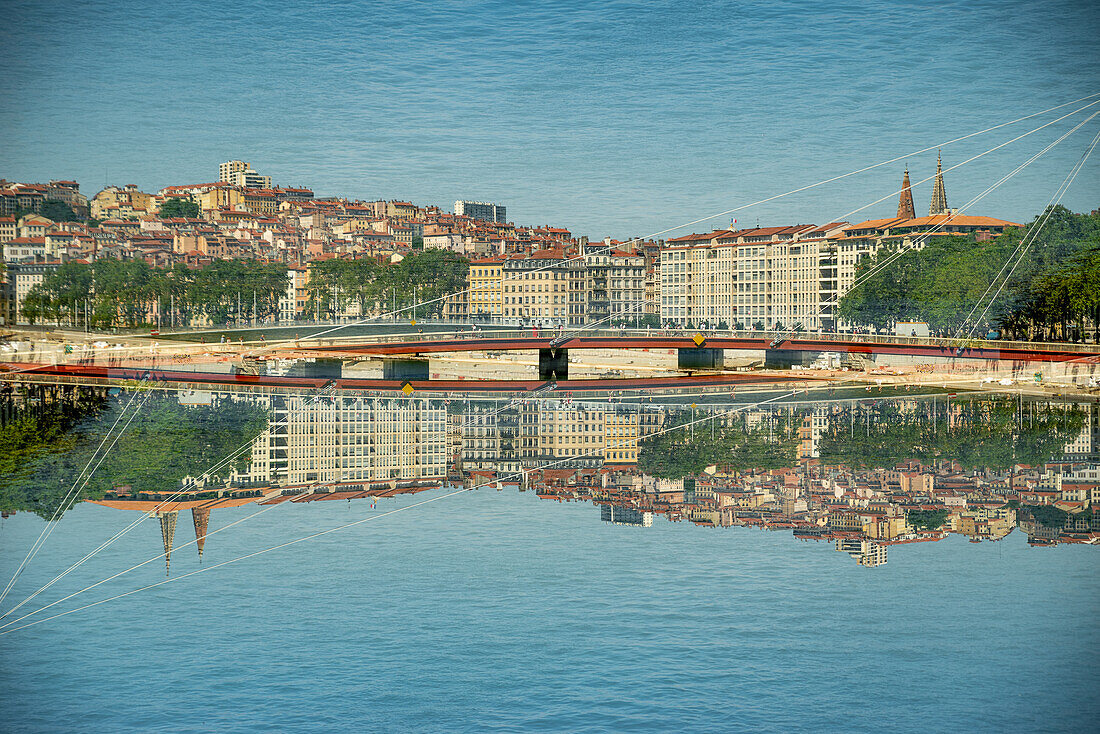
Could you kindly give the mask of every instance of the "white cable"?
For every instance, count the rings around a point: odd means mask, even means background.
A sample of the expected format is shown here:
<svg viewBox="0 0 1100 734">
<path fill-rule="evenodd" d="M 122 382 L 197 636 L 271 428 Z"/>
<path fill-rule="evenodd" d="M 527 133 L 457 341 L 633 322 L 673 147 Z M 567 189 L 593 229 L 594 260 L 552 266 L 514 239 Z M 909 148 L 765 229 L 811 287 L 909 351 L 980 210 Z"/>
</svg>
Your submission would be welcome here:
<svg viewBox="0 0 1100 734">
<path fill-rule="evenodd" d="M 1095 114 L 1068 131 L 1011 171 L 992 184 L 961 207 L 957 213 L 948 215 L 944 220 L 926 232 L 920 234 L 909 247 L 901 246 L 881 261 L 875 264 L 866 272 L 860 275 L 849 287 L 845 294 L 849 294 L 857 288 L 865 284 L 869 279 L 889 266 L 907 252 L 917 249 L 933 236 L 965 211 L 1001 185 L 1012 178 L 1033 162 L 1074 133 L 1099 113 Z M 840 297 L 836 296 L 833 300 L 821 304 L 818 311 L 814 316 L 820 316 L 825 309 L 839 304 Z"/>
<path fill-rule="evenodd" d="M 1012 268 L 1006 276 L 997 290 L 971 328 L 966 337 L 969 340 L 1011 278 L 1019 265 L 1053 214 L 1055 207 L 1059 205 L 1063 197 L 1074 181 L 1100 140 L 1100 132 L 1098 132 L 1087 148 L 1083 156 L 1071 170 L 1049 203 L 1040 222 L 1027 233 L 1031 236 L 1027 245 L 1020 254 Z M 1027 241 L 1030 237 L 1024 237 L 1021 242 Z"/>
<path fill-rule="evenodd" d="M 129 532 L 140 523 L 143 518 L 138 518 L 98 546 L 18 604 L 0 615 L 0 619 L 5 618 L 42 593 L 94 556 L 111 545 Z M 245 450 L 251 448 L 253 442 L 282 423 L 273 423 L 261 432 L 237 449 L 207 469 L 200 476 L 208 476 L 213 472 L 221 470 Z M 167 498 L 160 501 L 154 511 L 181 496 L 194 485 L 195 479 L 190 484 L 186 483 L 178 490 Z M 304 410 L 312 403 L 326 396 L 327 390 L 318 394 L 299 409 Z M 289 414 L 284 421 L 284 423 L 290 420 Z"/>
<path fill-rule="evenodd" d="M 608 251 L 626 244 L 630 245 L 749 208 L 855 175 L 979 135 L 1086 100 L 1098 97 L 1100 93 L 1095 93 L 1073 101 L 975 132 L 914 151 L 852 171 L 720 212 L 610 246 L 560 261 L 567 262 L 582 259 L 590 255 Z M 331 327 L 307 336 L 306 340 L 316 339 L 346 328 L 365 324 L 377 319 L 398 315 L 414 308 L 444 301 L 448 298 L 472 292 L 477 287 L 470 287 L 451 294 L 355 321 Z M 1099 99 L 981 154 L 984 155 L 1099 103 Z M 258 351 L 264 351 L 299 339 L 289 339 L 272 343 Z M 560 263 L 524 271 L 528 273 L 558 267 Z M 519 273 L 500 278 L 500 282 L 521 277 Z M 965 164 L 975 159 L 971 157 Z M 858 208 L 853 213 L 863 210 Z M 949 170 L 963 164 L 958 164 Z"/>
<path fill-rule="evenodd" d="M 104 436 L 84 467 L 78 475 L 69 491 L 65 494 L 61 502 L 50 519 L 43 528 L 38 537 L 18 567 L 0 595 L 1 604 L 25 567 L 33 558 L 52 532 L 53 525 L 68 504 L 70 497 L 78 486 L 82 486 L 81 481 L 87 473 L 89 480 L 95 469 L 89 473 L 89 469 L 118 424 L 136 398 L 138 393 L 135 391 Z"/>
<path fill-rule="evenodd" d="M 628 439 L 612 444 L 606 445 L 602 452 L 565 458 L 550 462 L 534 469 L 512 474 L 468 488 L 464 488 L 383 513 L 371 516 L 276 545 L 182 575 L 168 579 L 37 620 L 17 627 L 0 627 L 0 636 L 138 593 L 195 575 L 339 531 L 406 510 L 428 504 L 510 479 L 522 478 L 531 471 L 537 471 L 589 457 L 598 458 L 606 449 L 629 445 L 632 441 Z M 646 438 L 653 437 L 770 403 L 796 395 L 795 391 L 786 394 L 694 420 L 649 434 Z M 27 615 L 33 616 L 37 611 Z M 639 439 L 634 439 L 636 445 Z"/>
</svg>

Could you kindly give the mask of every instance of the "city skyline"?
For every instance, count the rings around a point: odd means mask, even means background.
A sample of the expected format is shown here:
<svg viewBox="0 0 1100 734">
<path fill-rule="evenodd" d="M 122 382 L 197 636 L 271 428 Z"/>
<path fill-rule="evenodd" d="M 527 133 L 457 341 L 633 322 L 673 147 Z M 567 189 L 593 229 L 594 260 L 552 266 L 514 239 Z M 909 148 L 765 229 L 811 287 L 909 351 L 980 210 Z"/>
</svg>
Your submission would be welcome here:
<svg viewBox="0 0 1100 734">
<path fill-rule="evenodd" d="M 0 685 L 6 696 L 5 731 L 815 731 L 1092 731 L 1100 708 L 1100 675 L 1081 653 L 1098 646 L 1100 521 L 1100 8 L 1096 0 L 669 0 L 410 0 L 176 2 L 8 0 L 0 31 L 0 369 Z"/>
<path fill-rule="evenodd" d="M 622 5 L 549 11 L 501 7 L 496 26 L 456 6 L 431 6 L 388 29 L 364 50 L 344 42 L 368 13 L 268 5 L 243 29 L 261 38 L 267 25 L 290 21 L 285 55 L 237 43 L 242 13 L 205 12 L 186 2 L 155 14 L 125 3 L 108 7 L 14 9 L 5 45 L 25 52 L 2 86 L 10 101 L 35 92 L 35 108 L 4 103 L 0 116 L 10 134 L 0 158 L 5 177 L 14 180 L 76 179 L 92 192 L 104 182 L 148 189 L 207 179 L 210 165 L 235 157 L 248 160 L 283 186 L 314 185 L 318 196 L 409 199 L 445 205 L 458 199 L 503 202 L 516 222 L 557 223 L 588 236 L 639 236 L 925 147 L 1095 92 L 1097 22 L 1085 3 L 951 8 L 952 38 L 939 35 L 940 5 L 912 5 L 900 29 L 892 8 L 874 6 L 815 14 L 795 3 L 782 14 L 753 3 L 719 11 Z M 869 202 L 868 191 L 894 191 L 903 164 L 917 180 L 933 174 L 931 155 L 924 155 L 742 212 L 742 221 L 828 221 L 845 212 L 845 202 Z M 1070 139 L 986 199 L 985 213 L 1007 219 L 1040 210 L 1085 144 L 1085 134 Z M 951 193 L 964 201 L 1075 123 L 1070 119 L 958 170 Z M 27 26 L 48 21 L 55 11 L 98 29 L 94 38 L 68 24 L 60 42 L 42 46 Z M 961 161 L 1026 129 L 1016 126 L 944 148 L 946 160 Z M 1080 212 L 1095 209 L 1096 167 L 1090 165 L 1067 195 L 1065 205 Z M 1026 28 L 1036 12 L 1060 39 L 1056 49 L 1028 38 Z M 97 76 L 97 47 L 110 46 L 109 62 L 132 73 Z M 148 38 L 121 37 L 124 19 L 150 29 Z M 335 77 L 319 84 L 316 64 L 335 64 Z M 868 211 L 869 217 L 891 214 L 889 200 Z M 929 199 L 931 182 L 914 187 L 917 199 Z M 189 52 L 217 47 L 217 61 Z M 1012 25 L 994 22 L 1004 12 L 1016 19 Z M 761 39 L 783 37 L 775 48 Z"/>
</svg>

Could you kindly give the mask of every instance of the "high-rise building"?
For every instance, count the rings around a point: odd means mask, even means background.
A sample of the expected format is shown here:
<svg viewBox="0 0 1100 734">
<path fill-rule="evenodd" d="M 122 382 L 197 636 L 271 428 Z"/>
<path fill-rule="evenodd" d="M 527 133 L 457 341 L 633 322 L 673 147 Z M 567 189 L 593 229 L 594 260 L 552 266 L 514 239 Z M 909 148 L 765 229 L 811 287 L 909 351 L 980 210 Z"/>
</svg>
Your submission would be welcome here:
<svg viewBox="0 0 1100 734">
<path fill-rule="evenodd" d="M 236 174 L 247 170 L 251 167 L 247 162 L 236 160 L 232 160 L 222 163 L 219 167 L 219 181 L 231 183 L 233 182 Z"/>
<path fill-rule="evenodd" d="M 866 539 L 858 538 L 838 538 L 835 542 L 835 549 L 840 552 L 846 552 L 862 566 L 874 567 L 887 563 L 887 545 L 880 543 L 876 543 Z"/>
<path fill-rule="evenodd" d="M 237 160 L 223 162 L 219 167 L 219 180 L 244 188 L 261 189 L 271 189 L 272 182 L 271 177 L 258 174 L 249 163 Z"/>
<path fill-rule="evenodd" d="M 609 524 L 646 527 L 651 527 L 653 523 L 653 516 L 652 512 L 606 504 L 607 505 L 599 505 L 601 512 L 601 520 Z"/>
<path fill-rule="evenodd" d="M 489 203 L 474 201 L 459 200 L 454 203 L 454 211 L 456 215 L 465 216 L 475 219 L 493 222 L 506 223 L 506 206 Z"/>
</svg>

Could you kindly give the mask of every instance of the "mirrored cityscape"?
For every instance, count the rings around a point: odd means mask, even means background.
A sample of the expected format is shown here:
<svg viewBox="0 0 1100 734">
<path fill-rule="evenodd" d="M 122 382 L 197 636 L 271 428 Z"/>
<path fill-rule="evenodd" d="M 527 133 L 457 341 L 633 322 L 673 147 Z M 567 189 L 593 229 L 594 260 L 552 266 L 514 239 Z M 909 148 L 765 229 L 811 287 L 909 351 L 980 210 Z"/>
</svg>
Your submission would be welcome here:
<svg viewBox="0 0 1100 734">
<path fill-rule="evenodd" d="M 376 504 L 394 496 L 438 488 L 532 492 L 547 501 L 591 503 L 594 521 L 645 528 L 662 521 L 781 531 L 798 540 L 820 542 L 871 568 L 887 563 L 892 546 L 940 541 L 952 533 L 991 543 L 1019 531 L 1032 546 L 1100 543 L 1100 518 L 1093 510 L 1100 495 L 1100 403 L 1042 400 L 992 393 L 891 394 L 756 406 L 716 394 L 657 405 L 647 396 L 612 396 L 599 400 L 548 395 L 482 399 L 331 393 L 297 394 L 270 390 L 242 391 L 185 390 L 141 393 L 74 391 L 62 402 L 41 404 L 42 396 L 9 395 L 15 410 L 79 414 L 84 426 L 104 425 L 132 400 L 143 400 L 149 419 L 138 418 L 130 442 L 163 442 L 183 426 L 189 433 L 215 423 L 224 434 L 256 433 L 236 459 L 202 474 L 177 462 L 150 469 L 142 452 L 120 452 L 128 461 L 112 468 L 111 479 L 88 488 L 84 501 L 115 509 L 142 512 L 159 521 L 167 571 L 181 513 L 190 512 L 198 555 L 203 555 L 211 513 L 233 512 L 244 506 L 343 500 Z M 66 486 L 88 445 L 71 444 L 72 461 L 59 463 L 53 454 L 32 458 L 30 470 L 7 476 L 0 490 L 5 512 L 42 511 L 27 499 L 30 485 Z M 214 440 L 235 442 L 240 435 L 207 434 Z M 54 497 L 35 496 L 47 510 Z"/>
</svg>

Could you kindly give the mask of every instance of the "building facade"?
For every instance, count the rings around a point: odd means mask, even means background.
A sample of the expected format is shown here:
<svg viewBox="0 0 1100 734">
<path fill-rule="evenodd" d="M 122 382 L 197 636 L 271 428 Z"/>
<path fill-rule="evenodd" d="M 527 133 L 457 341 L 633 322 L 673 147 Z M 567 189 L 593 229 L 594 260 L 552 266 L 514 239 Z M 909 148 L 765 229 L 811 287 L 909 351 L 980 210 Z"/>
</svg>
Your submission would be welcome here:
<svg viewBox="0 0 1100 734">
<path fill-rule="evenodd" d="M 476 201 L 459 200 L 454 203 L 454 213 L 459 216 L 464 216 L 483 221 L 499 223 L 507 223 L 506 206 L 491 203 Z"/>
</svg>

